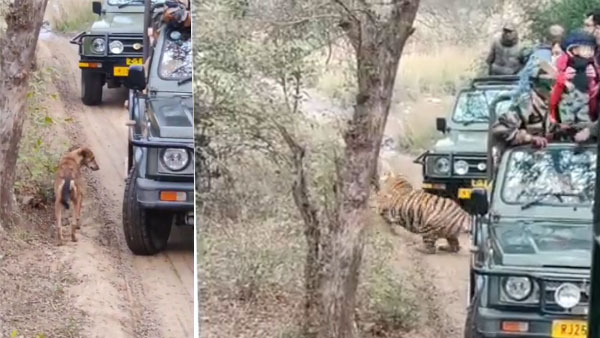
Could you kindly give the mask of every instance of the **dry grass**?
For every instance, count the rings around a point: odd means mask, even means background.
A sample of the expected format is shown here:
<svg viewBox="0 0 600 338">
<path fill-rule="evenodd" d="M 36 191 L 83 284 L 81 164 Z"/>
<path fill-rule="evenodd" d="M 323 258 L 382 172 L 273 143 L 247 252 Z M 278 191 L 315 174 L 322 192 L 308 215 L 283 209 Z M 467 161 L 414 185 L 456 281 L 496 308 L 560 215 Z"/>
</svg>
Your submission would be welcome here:
<svg viewBox="0 0 600 338">
<path fill-rule="evenodd" d="M 429 147 L 438 139 L 443 136 L 435 128 L 435 119 L 438 117 L 447 117 L 453 107 L 454 101 L 454 97 L 450 95 L 444 95 L 437 97 L 426 96 L 415 102 L 407 101 L 396 102 L 392 105 L 389 118 L 386 127 L 386 135 L 390 136 L 396 143 L 401 151 L 411 153 L 419 152 Z"/>
<path fill-rule="evenodd" d="M 431 95 L 437 97 L 453 94 L 470 79 L 474 77 L 478 70 L 487 50 L 486 46 L 448 46 L 432 45 L 426 52 L 407 49 L 402 57 L 396 87 L 396 95 L 400 94 L 400 97 L 407 98 L 413 101 L 417 101 L 424 95 Z"/>
<path fill-rule="evenodd" d="M 227 337 L 284 337 L 294 332 L 302 300 L 302 283 L 304 244 L 302 229 L 294 212 L 287 177 L 283 175 L 259 154 L 248 153 L 242 160 L 228 163 L 231 177 L 215 182 L 211 196 L 206 202 L 201 231 L 202 244 L 199 285 L 203 312 L 201 316 L 202 337 L 208 338 Z"/>
<path fill-rule="evenodd" d="M 423 50 L 422 45 L 411 45 L 406 47 L 400 63 L 395 91 L 395 96 L 399 99 L 417 101 L 423 96 L 431 96 L 438 97 L 446 95 L 453 95 L 462 86 L 481 71 L 482 60 L 486 57 L 487 45 L 483 43 L 469 46 L 451 46 L 435 43 L 428 46 L 427 50 Z M 323 70 L 317 78 L 315 86 L 319 91 L 334 99 L 347 103 L 352 97 L 355 88 L 351 60 L 353 55 L 349 47 L 337 46 L 332 53 L 330 62 L 323 65 Z M 317 56 L 322 58 L 323 54 L 319 52 Z"/>
<path fill-rule="evenodd" d="M 88 29 L 92 22 L 98 18 L 98 16 L 92 12 L 92 0 L 49 0 L 47 7 L 45 18 L 54 30 L 65 33 L 70 33 Z"/>
</svg>

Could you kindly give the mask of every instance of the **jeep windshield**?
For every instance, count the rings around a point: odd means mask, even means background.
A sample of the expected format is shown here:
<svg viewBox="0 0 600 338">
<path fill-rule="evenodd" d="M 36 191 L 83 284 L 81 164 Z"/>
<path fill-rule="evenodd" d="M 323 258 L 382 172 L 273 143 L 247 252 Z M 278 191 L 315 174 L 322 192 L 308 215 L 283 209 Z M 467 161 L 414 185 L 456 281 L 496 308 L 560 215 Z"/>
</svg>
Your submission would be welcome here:
<svg viewBox="0 0 600 338">
<path fill-rule="evenodd" d="M 582 148 L 551 147 L 541 150 L 536 150 L 529 148 L 515 150 L 509 154 L 501 193 L 505 204 L 518 204 L 529 207 L 537 205 L 553 205 L 566 206 L 581 205 L 590 206 L 594 197 L 596 161 L 596 149 L 588 147 Z"/>
<path fill-rule="evenodd" d="M 496 89 L 487 89 L 467 90 L 460 93 L 457 100 L 453 114 L 452 120 L 457 123 L 468 125 L 475 123 L 488 123 L 489 119 L 489 112 L 490 106 L 494 100 L 498 95 L 507 91 L 506 89 Z M 500 101 L 496 109 L 496 116 L 497 116 L 507 111 L 511 102 L 506 100 L 504 101 Z"/>
<path fill-rule="evenodd" d="M 191 78 L 193 69 L 193 65 L 191 49 L 191 35 L 189 31 L 172 30 L 167 32 L 164 43 L 158 71 L 159 75 L 162 79 L 179 81 Z"/>
<path fill-rule="evenodd" d="M 517 255 L 536 254 L 535 262 L 521 262 L 527 265 L 558 266 L 574 266 L 589 267 L 589 263 L 592 243 L 591 231 L 592 233 L 591 214 L 589 223 L 585 224 L 580 222 L 576 223 L 557 220 L 550 222 L 522 222 L 497 225 L 493 227 L 494 236 L 505 255 Z"/>
</svg>

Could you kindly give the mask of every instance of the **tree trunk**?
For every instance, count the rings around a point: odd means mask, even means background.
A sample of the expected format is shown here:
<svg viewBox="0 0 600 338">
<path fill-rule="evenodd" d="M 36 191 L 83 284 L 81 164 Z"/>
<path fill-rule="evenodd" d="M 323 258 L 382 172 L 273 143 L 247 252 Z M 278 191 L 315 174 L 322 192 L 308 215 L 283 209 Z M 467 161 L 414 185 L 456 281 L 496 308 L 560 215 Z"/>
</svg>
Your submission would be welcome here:
<svg viewBox="0 0 600 338">
<path fill-rule="evenodd" d="M 41 26 L 47 3 L 47 0 L 18 0 L 10 3 L 5 19 L 7 30 L 0 39 L 0 44 L 3 49 L 0 53 L 0 222 L 4 227 L 11 223 L 14 218 L 13 207 L 15 170 L 19 146 L 25 114 L 29 77 L 34 62 L 36 47 Z"/>
<path fill-rule="evenodd" d="M 327 259 L 322 282 L 322 296 L 323 316 L 320 327 L 319 338 L 348 338 L 357 336 L 354 322 L 355 300 L 364 245 L 363 236 L 367 215 L 367 205 L 372 179 L 375 173 L 385 126 L 389 111 L 400 58 L 406 41 L 413 31 L 412 27 L 420 0 L 397 0 L 390 2 L 391 12 L 386 22 L 377 22 L 378 17 L 372 8 L 363 8 L 362 14 L 338 1 L 347 18 L 341 24 L 356 51 L 358 91 L 354 113 L 345 136 L 346 149 L 339 179 L 340 191 L 338 198 L 337 222 L 330 225 Z"/>
</svg>

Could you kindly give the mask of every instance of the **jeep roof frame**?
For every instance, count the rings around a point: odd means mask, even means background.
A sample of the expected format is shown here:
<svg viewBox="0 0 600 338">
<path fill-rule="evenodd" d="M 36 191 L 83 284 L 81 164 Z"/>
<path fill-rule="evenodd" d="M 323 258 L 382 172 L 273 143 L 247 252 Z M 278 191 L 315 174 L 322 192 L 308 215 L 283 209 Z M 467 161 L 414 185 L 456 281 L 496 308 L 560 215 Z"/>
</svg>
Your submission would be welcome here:
<svg viewBox="0 0 600 338">
<path fill-rule="evenodd" d="M 149 148 L 172 148 L 187 149 L 193 152 L 194 150 L 194 143 L 190 144 L 185 142 L 168 141 L 160 140 L 160 138 L 147 136 L 145 138 L 142 134 L 131 133 L 130 138 L 131 144 L 138 147 Z M 144 0 L 144 41 L 143 39 L 144 48 L 143 61 L 145 65 L 150 55 L 150 50 L 153 46 L 150 46 L 150 39 L 148 29 L 151 25 L 152 15 L 155 9 L 162 6 L 165 6 L 165 3 L 157 3 L 152 6 L 152 0 Z M 188 2 L 188 11 L 189 9 L 189 0 Z"/>
</svg>

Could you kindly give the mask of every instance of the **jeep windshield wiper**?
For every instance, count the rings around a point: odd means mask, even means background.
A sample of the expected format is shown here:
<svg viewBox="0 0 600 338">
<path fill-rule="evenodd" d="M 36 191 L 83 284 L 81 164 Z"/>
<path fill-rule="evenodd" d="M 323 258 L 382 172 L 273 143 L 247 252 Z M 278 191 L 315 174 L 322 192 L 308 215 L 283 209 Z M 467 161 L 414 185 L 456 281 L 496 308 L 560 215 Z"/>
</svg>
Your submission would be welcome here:
<svg viewBox="0 0 600 338">
<path fill-rule="evenodd" d="M 485 123 L 488 121 L 486 120 L 468 120 L 470 121 L 466 121 L 462 122 L 463 127 L 464 126 L 468 126 L 472 124 L 479 123 Z"/>
<path fill-rule="evenodd" d="M 192 80 L 192 76 L 189 76 L 189 77 L 182 79 L 178 81 L 178 85 L 181 85 L 188 82 Z"/>
<path fill-rule="evenodd" d="M 543 201 L 545 197 L 550 196 L 556 197 L 562 204 L 563 200 L 562 197 L 578 197 L 582 200 L 582 194 L 572 193 L 567 193 L 547 192 L 549 193 L 544 193 L 538 196 L 537 197 L 521 206 L 521 210 L 525 210 L 535 205 L 539 204 Z"/>
<path fill-rule="evenodd" d="M 134 3 L 143 3 L 143 1 L 141 0 L 131 0 L 125 3 L 120 4 L 117 6 L 119 9 L 132 5 Z"/>
</svg>

